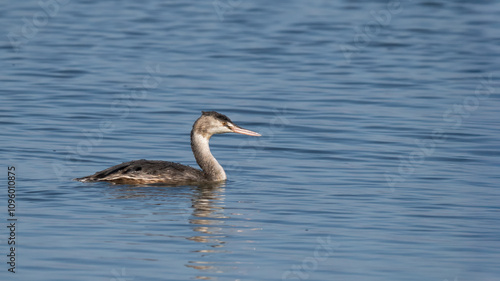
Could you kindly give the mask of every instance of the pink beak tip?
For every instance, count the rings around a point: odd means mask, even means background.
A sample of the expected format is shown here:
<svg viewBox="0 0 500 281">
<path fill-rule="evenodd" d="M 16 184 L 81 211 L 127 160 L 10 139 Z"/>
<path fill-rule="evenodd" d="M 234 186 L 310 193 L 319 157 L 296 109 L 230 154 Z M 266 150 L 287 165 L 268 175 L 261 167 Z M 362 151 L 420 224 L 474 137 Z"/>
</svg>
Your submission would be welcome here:
<svg viewBox="0 0 500 281">
<path fill-rule="evenodd" d="M 239 127 L 234 127 L 232 128 L 233 132 L 246 135 L 253 136 L 262 136 L 262 135 L 256 132 L 252 131 Z"/>
</svg>

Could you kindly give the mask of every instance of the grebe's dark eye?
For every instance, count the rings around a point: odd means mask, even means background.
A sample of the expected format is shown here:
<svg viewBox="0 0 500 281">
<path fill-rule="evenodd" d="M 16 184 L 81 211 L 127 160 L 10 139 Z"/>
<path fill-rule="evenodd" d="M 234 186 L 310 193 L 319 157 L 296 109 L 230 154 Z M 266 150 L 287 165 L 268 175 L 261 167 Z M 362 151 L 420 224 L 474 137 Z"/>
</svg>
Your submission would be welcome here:
<svg viewBox="0 0 500 281">
<path fill-rule="evenodd" d="M 223 126 L 227 126 L 227 122 L 223 122 Z"/>
</svg>

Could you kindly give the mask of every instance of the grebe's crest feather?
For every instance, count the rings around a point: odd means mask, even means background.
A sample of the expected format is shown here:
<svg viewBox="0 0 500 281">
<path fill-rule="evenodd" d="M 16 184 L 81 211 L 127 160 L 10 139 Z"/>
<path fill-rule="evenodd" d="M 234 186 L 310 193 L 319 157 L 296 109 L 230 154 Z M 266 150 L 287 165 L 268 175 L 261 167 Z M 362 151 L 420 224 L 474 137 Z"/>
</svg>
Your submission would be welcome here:
<svg viewBox="0 0 500 281">
<path fill-rule="evenodd" d="M 229 122 L 233 123 L 226 115 L 219 113 L 215 111 L 202 111 L 202 115 L 205 116 L 211 116 L 218 119 L 223 122 Z"/>
</svg>

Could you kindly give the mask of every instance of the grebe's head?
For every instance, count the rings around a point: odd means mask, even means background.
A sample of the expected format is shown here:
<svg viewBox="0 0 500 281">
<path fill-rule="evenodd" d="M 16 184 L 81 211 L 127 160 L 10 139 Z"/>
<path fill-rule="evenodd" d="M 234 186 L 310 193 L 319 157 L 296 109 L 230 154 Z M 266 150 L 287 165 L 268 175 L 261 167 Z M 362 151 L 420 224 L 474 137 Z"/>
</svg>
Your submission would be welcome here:
<svg viewBox="0 0 500 281">
<path fill-rule="evenodd" d="M 202 115 L 197 120 L 193 126 L 193 131 L 191 133 L 200 134 L 206 138 L 210 138 L 213 134 L 233 133 L 232 132 L 246 135 L 255 136 L 261 136 L 260 134 L 240 127 L 236 125 L 226 116 L 217 112 L 213 111 L 207 111 L 209 112 L 202 111 Z"/>
</svg>

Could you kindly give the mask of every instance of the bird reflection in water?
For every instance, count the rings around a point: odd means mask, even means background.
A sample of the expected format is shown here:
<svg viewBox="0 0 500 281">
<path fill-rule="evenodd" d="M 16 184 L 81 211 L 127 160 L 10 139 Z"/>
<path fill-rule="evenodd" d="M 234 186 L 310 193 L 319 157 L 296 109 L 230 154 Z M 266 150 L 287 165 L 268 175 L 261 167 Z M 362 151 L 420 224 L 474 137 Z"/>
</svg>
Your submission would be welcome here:
<svg viewBox="0 0 500 281">
<path fill-rule="evenodd" d="M 203 271 L 221 271 L 220 267 L 216 266 L 217 262 L 212 259 L 206 261 L 202 259 L 214 253 L 227 253 L 223 248 L 225 244 L 224 238 L 227 237 L 222 226 L 229 217 L 224 214 L 224 189 L 222 185 L 213 185 L 198 188 L 192 198 L 192 217 L 188 220 L 197 234 L 187 239 L 198 242 L 210 245 L 199 250 L 193 251 L 201 254 L 199 260 L 192 260 L 185 266 Z M 206 276 L 197 276 L 197 279 L 209 280 L 213 278 Z"/>
<path fill-rule="evenodd" d="M 192 252 L 200 254 L 187 261 L 186 267 L 193 268 L 205 272 L 223 272 L 225 269 L 220 267 L 220 263 L 214 260 L 213 254 L 228 253 L 224 249 L 227 232 L 237 231 L 239 230 L 229 230 L 223 227 L 226 221 L 231 218 L 225 214 L 224 203 L 225 182 L 217 182 L 215 183 L 207 183 L 197 186 L 181 186 L 176 187 L 160 185 L 156 184 L 143 186 L 139 185 L 126 185 L 116 186 L 112 189 L 113 197 L 120 199 L 145 199 L 148 201 L 154 200 L 155 205 L 161 205 L 169 210 L 169 213 L 161 212 L 155 212 L 156 215 L 174 214 L 178 215 L 181 207 L 183 212 L 187 206 L 174 208 L 182 201 L 189 198 L 191 201 L 191 212 L 183 215 L 181 220 L 185 220 L 194 232 L 194 235 L 184 237 L 188 240 L 202 243 L 200 249 Z M 199 275 L 194 278 L 205 280 L 212 280 L 212 277 Z M 173 208 L 169 205 L 175 204 Z"/>
</svg>

